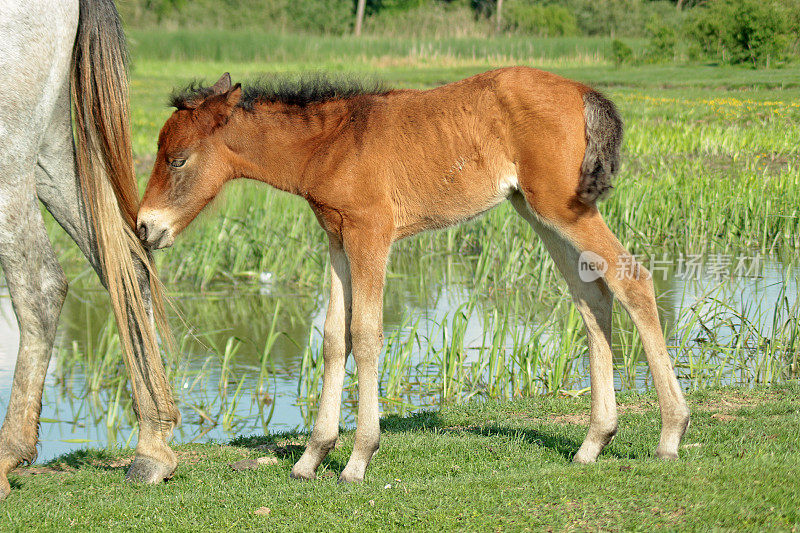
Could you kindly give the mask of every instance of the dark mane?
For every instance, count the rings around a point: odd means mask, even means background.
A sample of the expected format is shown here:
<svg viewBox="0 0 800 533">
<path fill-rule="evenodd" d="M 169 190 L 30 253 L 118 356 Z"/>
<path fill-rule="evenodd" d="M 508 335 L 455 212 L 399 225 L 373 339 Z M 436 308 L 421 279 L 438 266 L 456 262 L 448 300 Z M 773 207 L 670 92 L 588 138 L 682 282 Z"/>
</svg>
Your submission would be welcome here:
<svg viewBox="0 0 800 533">
<path fill-rule="evenodd" d="M 201 82 L 194 80 L 185 88 L 173 90 L 169 98 L 168 105 L 180 109 L 188 109 L 191 107 L 190 103 L 196 100 L 203 100 L 213 94 L 211 87 L 204 86 Z"/>
<path fill-rule="evenodd" d="M 368 81 L 342 76 L 332 77 L 326 74 L 316 73 L 302 75 L 298 77 L 273 76 L 265 77 L 243 84 L 243 94 L 238 106 L 246 110 L 252 110 L 254 105 L 262 103 L 279 103 L 301 107 L 334 100 L 344 100 L 363 95 L 383 95 L 391 91 L 380 81 Z M 211 88 L 194 81 L 184 89 L 174 91 L 170 98 L 170 105 L 179 109 L 187 109 L 193 101 L 205 99 L 213 93 Z"/>
</svg>

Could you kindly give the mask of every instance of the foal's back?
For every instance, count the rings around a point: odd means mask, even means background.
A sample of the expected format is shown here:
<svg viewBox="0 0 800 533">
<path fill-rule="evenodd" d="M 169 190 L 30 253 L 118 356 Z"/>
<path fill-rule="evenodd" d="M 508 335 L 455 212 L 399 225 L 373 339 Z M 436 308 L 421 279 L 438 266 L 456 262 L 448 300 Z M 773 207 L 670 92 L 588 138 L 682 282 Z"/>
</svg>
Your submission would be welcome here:
<svg viewBox="0 0 800 533">
<path fill-rule="evenodd" d="M 560 182 L 559 189 L 576 190 L 585 141 L 582 95 L 589 89 L 579 83 L 524 66 L 491 71 L 427 91 L 393 91 L 385 95 L 364 96 L 352 104 L 351 119 L 333 139 L 325 154 L 325 163 L 311 166 L 317 185 L 309 188 L 313 199 L 324 205 L 349 209 L 369 206 L 371 212 L 390 213 L 396 239 L 425 230 L 449 226 L 474 217 L 495 206 L 521 187 L 531 190 L 547 188 L 535 181 L 551 179 Z"/>
</svg>

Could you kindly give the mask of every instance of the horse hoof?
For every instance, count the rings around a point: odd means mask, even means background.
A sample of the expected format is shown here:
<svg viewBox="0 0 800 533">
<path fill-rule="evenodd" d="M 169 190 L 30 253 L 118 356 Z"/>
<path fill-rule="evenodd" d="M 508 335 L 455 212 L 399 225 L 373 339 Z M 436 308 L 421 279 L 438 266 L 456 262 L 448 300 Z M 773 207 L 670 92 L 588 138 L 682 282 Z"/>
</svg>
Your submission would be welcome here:
<svg viewBox="0 0 800 533">
<path fill-rule="evenodd" d="M 678 455 L 677 451 L 668 451 L 657 448 L 655 451 L 655 456 L 662 460 L 678 460 Z"/>
<path fill-rule="evenodd" d="M 128 470 L 126 477 L 127 481 L 153 484 L 157 484 L 172 477 L 172 476 L 177 467 L 164 464 L 146 456 L 136 456 Z"/>
<path fill-rule="evenodd" d="M 338 480 L 338 484 L 345 484 L 360 483 L 364 481 L 363 475 L 361 476 L 351 475 L 343 472 L 340 476 Z"/>
<path fill-rule="evenodd" d="M 573 456 L 572 462 L 576 464 L 591 464 L 596 462 L 596 458 L 588 454 L 583 454 L 579 451 L 575 456 Z"/>
<path fill-rule="evenodd" d="M 316 479 L 316 475 L 314 471 L 306 472 L 299 469 L 292 469 L 289 475 L 290 479 L 293 479 L 301 481 L 312 481 Z"/>
</svg>

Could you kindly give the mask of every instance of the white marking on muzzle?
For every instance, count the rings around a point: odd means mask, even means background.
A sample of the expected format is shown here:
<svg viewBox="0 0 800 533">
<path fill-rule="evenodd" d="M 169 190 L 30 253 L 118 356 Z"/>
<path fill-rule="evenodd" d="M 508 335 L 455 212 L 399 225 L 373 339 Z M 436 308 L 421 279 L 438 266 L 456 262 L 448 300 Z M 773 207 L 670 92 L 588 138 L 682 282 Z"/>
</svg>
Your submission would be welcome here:
<svg viewBox="0 0 800 533">
<path fill-rule="evenodd" d="M 140 211 L 137 217 L 137 232 L 140 224 L 144 224 L 147 229 L 147 234 L 144 240 L 145 244 L 154 249 L 164 248 L 172 245 L 174 241 L 174 235 L 172 219 L 170 212 L 162 209 L 150 210 Z"/>
</svg>

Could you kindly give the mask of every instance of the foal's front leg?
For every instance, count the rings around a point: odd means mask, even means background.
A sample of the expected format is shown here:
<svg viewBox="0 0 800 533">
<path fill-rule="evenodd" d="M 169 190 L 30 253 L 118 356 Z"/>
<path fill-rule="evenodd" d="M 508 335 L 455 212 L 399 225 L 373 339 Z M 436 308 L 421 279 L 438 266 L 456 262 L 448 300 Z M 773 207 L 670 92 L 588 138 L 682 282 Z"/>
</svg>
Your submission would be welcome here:
<svg viewBox="0 0 800 533">
<path fill-rule="evenodd" d="M 389 242 L 385 235 L 374 232 L 358 233 L 345 243 L 351 267 L 353 302 L 353 312 L 351 330 L 354 356 L 358 371 L 358 413 L 354 447 L 350 458 L 339 479 L 340 482 L 354 482 L 363 481 L 366 469 L 372 457 L 378 451 L 380 434 L 378 396 L 378 361 L 383 339 L 382 328 L 382 303 L 386 264 L 389 251 Z"/>
<path fill-rule="evenodd" d="M 317 420 L 303 456 L 294 466 L 290 474 L 292 478 L 305 480 L 314 479 L 316 470 L 323 459 L 334 446 L 338 437 L 341 397 L 345 372 L 345 362 L 351 348 L 350 329 L 351 302 L 350 269 L 348 260 L 341 243 L 336 236 L 331 236 L 329 249 L 331 262 L 330 279 L 330 299 L 325 322 L 323 346 L 324 371 L 322 395 Z"/>
</svg>

